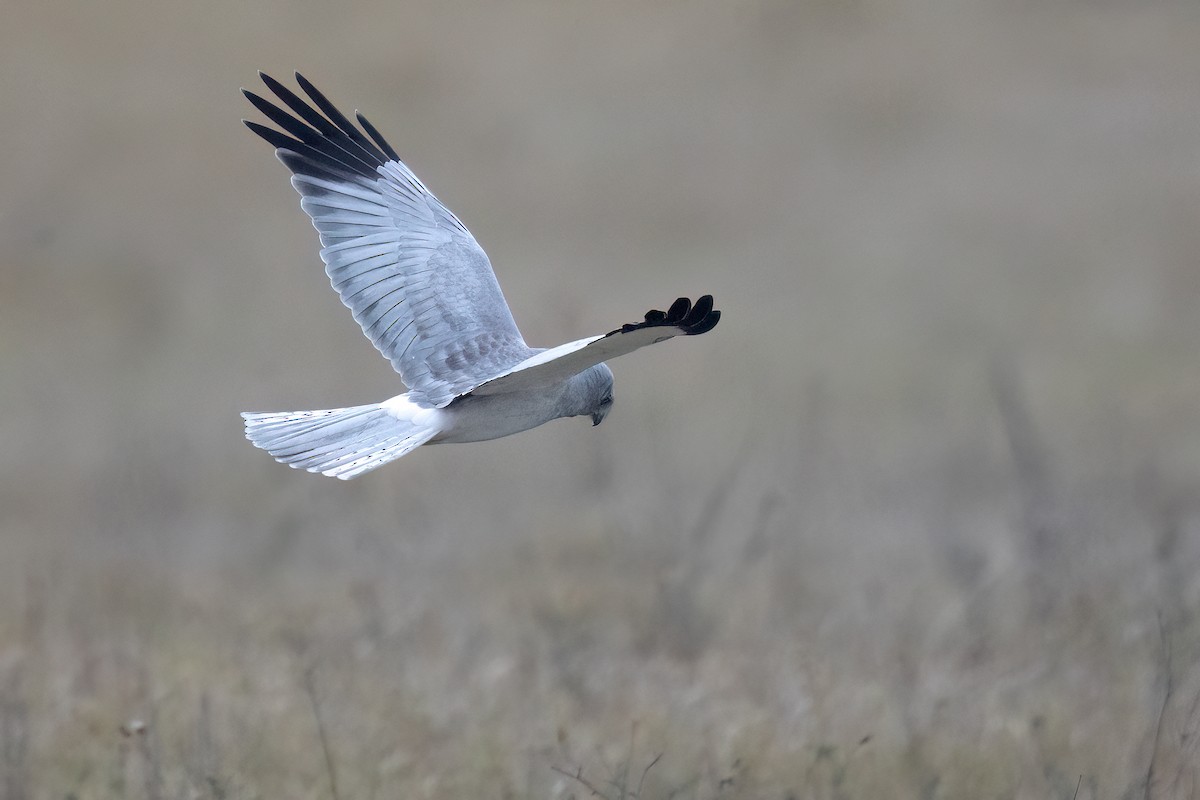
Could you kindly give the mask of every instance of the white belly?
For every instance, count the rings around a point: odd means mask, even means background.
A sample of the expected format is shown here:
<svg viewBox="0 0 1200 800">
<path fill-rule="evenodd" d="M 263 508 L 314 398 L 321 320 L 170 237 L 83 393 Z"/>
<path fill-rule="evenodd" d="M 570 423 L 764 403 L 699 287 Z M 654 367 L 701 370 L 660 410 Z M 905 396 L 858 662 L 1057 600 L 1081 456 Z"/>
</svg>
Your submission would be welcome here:
<svg viewBox="0 0 1200 800">
<path fill-rule="evenodd" d="M 560 416 L 557 409 L 560 392 L 540 389 L 532 392 L 509 393 L 481 397 L 471 396 L 460 398 L 439 412 L 444 415 L 443 432 L 429 443 L 461 443 L 496 439 L 534 428 Z"/>
</svg>

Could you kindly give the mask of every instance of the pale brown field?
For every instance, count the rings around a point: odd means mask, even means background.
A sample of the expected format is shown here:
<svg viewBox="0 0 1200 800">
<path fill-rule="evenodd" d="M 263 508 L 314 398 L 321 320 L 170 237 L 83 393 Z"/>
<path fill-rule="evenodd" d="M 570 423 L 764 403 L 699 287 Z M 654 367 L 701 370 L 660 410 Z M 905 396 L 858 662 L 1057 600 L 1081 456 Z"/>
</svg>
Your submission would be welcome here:
<svg viewBox="0 0 1200 800">
<path fill-rule="evenodd" d="M 1191 798 L 1200 790 L 1200 12 L 1186 2 L 854 2 L 548 3 L 512 3 L 16 4 L 0 28 L 0 656 L 0 799 L 126 798 L 698 798 Z M 346 109 L 362 109 L 486 247 L 528 341 L 546 345 L 609 329 L 682 294 L 714 293 L 725 316 L 716 332 L 617 360 L 617 407 L 600 429 L 574 420 L 487 445 L 429 448 L 351 484 L 289 471 L 243 441 L 237 411 L 339 406 L 386 398 L 400 386 L 330 291 L 286 172 L 239 122 L 258 67 L 284 77 L 297 67 Z"/>
</svg>

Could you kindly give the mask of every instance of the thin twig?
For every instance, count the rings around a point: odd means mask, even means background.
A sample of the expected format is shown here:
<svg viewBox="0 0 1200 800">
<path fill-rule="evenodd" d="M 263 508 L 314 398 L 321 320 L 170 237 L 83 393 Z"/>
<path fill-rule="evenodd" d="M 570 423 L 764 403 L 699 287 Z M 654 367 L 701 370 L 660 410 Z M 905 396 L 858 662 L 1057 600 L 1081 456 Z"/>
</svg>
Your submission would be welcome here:
<svg viewBox="0 0 1200 800">
<path fill-rule="evenodd" d="M 631 722 L 629 744 L 626 761 L 621 768 L 619 782 L 620 800 L 624 800 L 627 794 L 628 784 L 629 770 L 632 763 L 637 729 L 637 721 Z"/>
<path fill-rule="evenodd" d="M 1056 555 L 1055 532 L 1051 523 L 1055 502 L 1048 455 L 1016 376 L 1008 363 L 997 360 L 991 366 L 991 381 L 994 398 L 1015 470 L 1019 490 L 1023 505 L 1022 514 L 1026 537 L 1026 555 L 1034 565 Z"/>
<path fill-rule="evenodd" d="M 650 769 L 656 765 L 662 757 L 664 753 L 659 753 L 654 758 L 644 769 L 639 780 L 637 790 L 634 797 L 640 800 L 644 781 Z"/>
<path fill-rule="evenodd" d="M 315 668 L 310 667 L 304 671 L 304 679 L 305 689 L 310 701 L 316 724 L 318 735 L 325 759 L 330 786 L 332 800 L 340 800 L 337 784 L 335 767 L 324 724 L 320 712 L 313 681 L 313 673 Z"/>
<path fill-rule="evenodd" d="M 1165 631 L 1161 611 L 1157 617 L 1160 640 L 1165 687 L 1156 725 L 1153 746 L 1145 780 L 1144 796 L 1146 800 L 1150 800 L 1155 776 L 1164 724 L 1164 718 L 1173 693 L 1173 681 L 1171 667 L 1171 645 L 1170 640 Z"/>
<path fill-rule="evenodd" d="M 591 792 L 592 796 L 598 796 L 606 800 L 611 799 L 583 777 L 582 771 L 582 767 L 577 768 L 576 772 L 573 773 L 552 765 L 551 769 L 556 772 L 569 778 L 575 780 Z"/>
<path fill-rule="evenodd" d="M 1077 800 L 1083 776 L 1082 773 L 1079 776 L 1076 789 L 1073 795 L 1072 800 Z"/>
</svg>

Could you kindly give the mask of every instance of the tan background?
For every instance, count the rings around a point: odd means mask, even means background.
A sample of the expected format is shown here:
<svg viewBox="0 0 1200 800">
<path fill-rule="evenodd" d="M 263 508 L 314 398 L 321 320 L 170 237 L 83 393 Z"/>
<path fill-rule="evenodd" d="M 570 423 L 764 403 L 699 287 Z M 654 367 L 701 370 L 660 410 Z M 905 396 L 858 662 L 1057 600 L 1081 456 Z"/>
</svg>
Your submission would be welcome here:
<svg viewBox="0 0 1200 800">
<path fill-rule="evenodd" d="M 643 797 L 1071 797 L 1184 796 L 1195 790 L 1200 588 L 1200 9 L 1188 2 L 862 2 L 187 4 L 20 3 L 5 8 L 0 40 L 0 755 L 6 797 L 328 797 L 333 776 L 343 797 L 564 797 L 632 792 L 650 759 Z M 400 384 L 327 287 L 313 232 L 270 149 L 240 126 L 259 67 L 287 80 L 297 67 L 346 110 L 361 109 L 486 247 L 527 340 L 543 346 L 610 329 L 682 294 L 714 293 L 725 316 L 715 333 L 615 361 L 617 406 L 598 430 L 577 419 L 481 446 L 428 448 L 349 485 L 284 469 L 242 440 L 237 411 L 353 405 L 393 395 Z M 134 718 L 149 722 L 145 734 L 118 732 Z"/>
</svg>

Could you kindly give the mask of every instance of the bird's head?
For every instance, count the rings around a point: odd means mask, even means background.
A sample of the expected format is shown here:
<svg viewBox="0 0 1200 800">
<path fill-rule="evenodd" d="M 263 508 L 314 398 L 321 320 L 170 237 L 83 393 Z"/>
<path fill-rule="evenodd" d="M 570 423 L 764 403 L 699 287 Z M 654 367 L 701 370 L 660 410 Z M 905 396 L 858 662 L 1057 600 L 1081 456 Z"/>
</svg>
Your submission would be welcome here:
<svg viewBox="0 0 1200 800">
<path fill-rule="evenodd" d="M 606 364 L 602 363 L 591 368 L 586 372 L 588 379 L 588 392 L 591 402 L 589 412 L 594 426 L 599 425 L 609 413 L 612 408 L 614 400 L 613 391 L 613 374 Z"/>
</svg>

